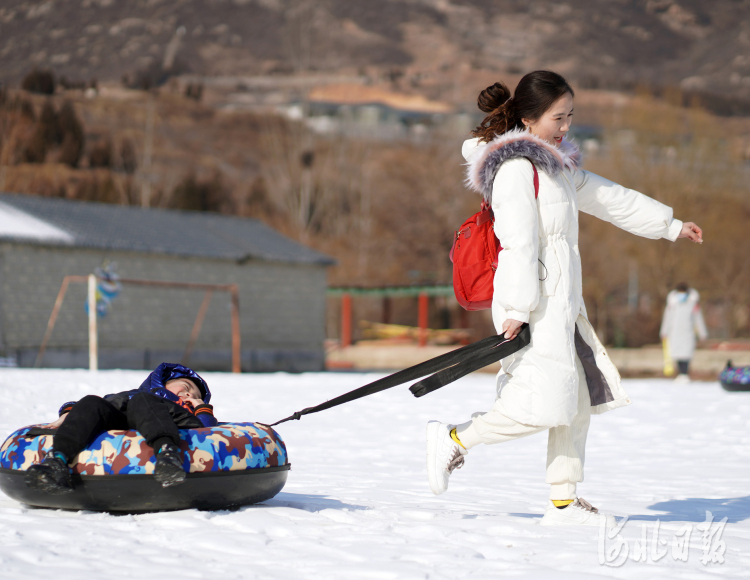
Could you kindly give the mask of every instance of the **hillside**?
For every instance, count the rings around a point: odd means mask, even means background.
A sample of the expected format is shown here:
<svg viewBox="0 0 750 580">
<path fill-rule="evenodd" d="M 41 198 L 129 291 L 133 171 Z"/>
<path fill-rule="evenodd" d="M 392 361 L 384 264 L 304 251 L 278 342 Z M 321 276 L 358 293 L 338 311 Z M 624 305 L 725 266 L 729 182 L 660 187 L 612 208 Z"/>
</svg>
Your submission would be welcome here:
<svg viewBox="0 0 750 580">
<path fill-rule="evenodd" d="M 337 258 L 328 280 L 332 285 L 445 284 L 452 279 L 448 255 L 455 228 L 476 209 L 476 196 L 465 191 L 460 144 L 476 121 L 476 94 L 499 77 L 513 86 L 523 72 L 543 66 L 563 71 L 576 87 L 576 129 L 585 151 L 586 168 L 670 204 L 678 217 L 700 222 L 708 242 L 698 251 L 684 245 L 637 240 L 604 223 L 582 216 L 580 242 L 585 274 L 584 294 L 591 318 L 604 342 L 633 346 L 656 341 L 663 299 L 676 282 L 687 279 L 702 293 L 708 325 L 716 337 L 750 336 L 750 269 L 745 242 L 750 210 L 750 64 L 746 65 L 749 1 L 580 1 L 563 4 L 468 0 L 301 1 L 253 0 L 175 1 L 52 0 L 36 4 L 6 0 L 0 9 L 0 80 L 11 86 L 0 90 L 0 190 L 121 204 L 206 211 L 260 218 L 289 236 Z M 71 81 L 98 79 L 98 90 L 59 89 L 50 96 L 18 90 L 19 80 L 36 65 Z M 485 312 L 459 316 L 454 304 L 443 302 L 431 310 L 433 328 L 469 324 L 480 337 L 493 329 Z M 393 306 L 392 322 L 414 324 L 415 305 L 404 301 Z M 381 304 L 360 302 L 355 319 L 379 320 Z M 132 86 L 159 83 L 159 90 L 145 91 L 122 87 L 122 76 Z M 339 328 L 334 316 L 329 317 L 329 337 Z M 636 306 L 630 289 L 638 282 L 640 299 Z"/>
<path fill-rule="evenodd" d="M 579 87 L 629 89 L 636 84 L 673 85 L 712 96 L 714 110 L 724 113 L 748 109 L 750 101 L 750 0 L 628 0 L 613 2 L 574 0 L 565 3 L 511 0 L 232 0 L 136 0 L 125 2 L 110 0 L 5 0 L 0 9 L 0 81 L 15 85 L 32 67 L 49 67 L 73 80 L 115 80 L 159 67 L 170 73 L 191 72 L 202 75 L 282 75 L 309 71 L 364 75 L 373 82 L 388 81 L 401 90 L 416 90 L 431 98 L 456 101 L 466 99 L 460 88 L 461 80 L 473 71 L 516 73 L 547 66 L 568 75 Z"/>
</svg>

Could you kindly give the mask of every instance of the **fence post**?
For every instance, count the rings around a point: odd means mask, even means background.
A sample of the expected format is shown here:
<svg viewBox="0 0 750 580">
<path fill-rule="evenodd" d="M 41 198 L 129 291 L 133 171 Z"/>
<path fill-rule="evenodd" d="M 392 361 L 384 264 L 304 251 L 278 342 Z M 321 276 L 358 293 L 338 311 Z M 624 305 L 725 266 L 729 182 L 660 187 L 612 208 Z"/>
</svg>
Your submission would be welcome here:
<svg viewBox="0 0 750 580">
<path fill-rule="evenodd" d="M 351 345 L 352 335 L 352 306 L 350 294 L 346 293 L 342 295 L 341 302 L 341 339 L 340 343 L 341 348 L 345 348 Z"/>
<path fill-rule="evenodd" d="M 391 320 L 391 313 L 392 309 L 391 298 L 387 295 L 383 296 L 382 311 L 382 322 L 385 324 L 390 324 Z"/>
<path fill-rule="evenodd" d="M 97 283 L 95 274 L 88 275 L 88 323 L 89 345 L 89 371 L 98 371 L 98 347 L 97 324 L 96 299 L 96 287 Z"/>
<path fill-rule="evenodd" d="M 426 345 L 427 341 L 427 331 L 429 316 L 429 296 L 425 293 L 420 293 L 418 297 L 418 315 L 419 337 L 419 346 L 422 347 Z"/>
<path fill-rule="evenodd" d="M 230 284 L 231 308 L 231 329 L 232 343 L 232 373 L 241 373 L 241 337 L 240 318 L 239 287 L 237 284 Z"/>
</svg>

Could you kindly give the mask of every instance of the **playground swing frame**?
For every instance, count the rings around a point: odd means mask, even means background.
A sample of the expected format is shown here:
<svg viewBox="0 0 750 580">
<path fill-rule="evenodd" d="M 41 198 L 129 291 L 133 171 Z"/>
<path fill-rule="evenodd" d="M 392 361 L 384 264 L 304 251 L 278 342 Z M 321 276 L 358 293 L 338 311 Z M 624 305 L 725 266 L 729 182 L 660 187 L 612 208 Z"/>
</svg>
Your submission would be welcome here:
<svg viewBox="0 0 750 580">
<path fill-rule="evenodd" d="M 139 279 L 120 278 L 116 281 L 122 284 L 168 288 L 178 288 L 200 290 L 205 290 L 205 294 L 197 315 L 181 363 L 187 365 L 201 329 L 212 296 L 215 291 L 224 291 L 230 293 L 231 315 L 232 372 L 241 373 L 241 355 L 239 301 L 239 286 L 235 284 L 210 284 L 183 282 L 174 282 Z M 87 276 L 75 275 L 66 275 L 63 280 L 50 316 L 45 334 L 34 364 L 36 368 L 40 367 L 61 307 L 68 288 L 71 283 L 87 283 L 89 354 L 89 370 L 98 371 L 98 340 L 96 302 L 96 286 L 97 276 L 92 274 Z"/>
</svg>

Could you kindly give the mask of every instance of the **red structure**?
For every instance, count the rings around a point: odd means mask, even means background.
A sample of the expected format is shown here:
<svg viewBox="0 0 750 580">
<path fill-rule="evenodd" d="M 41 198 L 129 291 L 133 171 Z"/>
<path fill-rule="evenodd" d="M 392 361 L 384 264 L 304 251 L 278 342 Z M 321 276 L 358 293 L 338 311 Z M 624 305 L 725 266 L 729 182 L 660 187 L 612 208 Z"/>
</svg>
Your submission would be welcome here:
<svg viewBox="0 0 750 580">
<path fill-rule="evenodd" d="M 429 317 L 429 299 L 428 295 L 424 293 L 420 293 L 418 296 L 418 316 L 419 338 L 419 346 L 421 347 L 426 345 L 427 341 L 427 332 Z"/>
<path fill-rule="evenodd" d="M 341 300 L 341 347 L 344 348 L 351 345 L 352 331 L 352 302 L 351 295 L 347 293 L 342 295 Z"/>
<path fill-rule="evenodd" d="M 382 297 L 384 301 L 384 311 L 390 319 L 390 299 L 396 297 L 418 297 L 418 326 L 420 330 L 419 337 L 419 346 L 425 346 L 427 342 L 429 321 L 429 299 L 433 296 L 454 296 L 453 286 L 415 286 L 413 287 L 396 287 L 362 288 L 351 287 L 345 288 L 329 288 L 327 292 L 328 296 L 341 297 L 341 334 L 340 344 L 342 348 L 350 346 L 352 342 L 352 298 L 358 296 Z"/>
</svg>

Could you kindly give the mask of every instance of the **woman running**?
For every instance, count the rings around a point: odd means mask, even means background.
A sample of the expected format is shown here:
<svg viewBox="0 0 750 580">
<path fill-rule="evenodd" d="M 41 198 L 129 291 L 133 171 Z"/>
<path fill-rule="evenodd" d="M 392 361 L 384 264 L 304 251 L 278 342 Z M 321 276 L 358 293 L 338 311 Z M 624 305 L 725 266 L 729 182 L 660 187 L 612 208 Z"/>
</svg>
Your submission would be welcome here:
<svg viewBox="0 0 750 580">
<path fill-rule="evenodd" d="M 591 413 L 597 414 L 630 404 L 618 373 L 588 320 L 582 296 L 581 262 L 578 245 L 578 210 L 588 213 L 636 235 L 654 239 L 686 238 L 701 244 L 703 231 L 695 224 L 674 219 L 672 209 L 651 198 L 581 169 L 581 156 L 576 146 L 564 139 L 573 119 L 574 91 L 562 76 L 548 71 L 534 71 L 521 79 L 512 97 L 506 85 L 497 82 L 480 93 L 477 105 L 488 115 L 463 146 L 462 153 L 467 162 L 467 182 L 494 209 L 494 230 L 503 248 L 499 254 L 492 305 L 493 322 L 498 332 L 512 340 L 526 322 L 531 326 L 531 345 L 504 359 L 497 380 L 497 399 L 489 412 L 473 414 L 470 420 L 454 426 L 431 420 L 427 427 L 427 463 L 430 486 L 436 495 L 446 491 L 451 472 L 462 465 L 469 450 L 475 445 L 500 443 L 549 430 L 546 480 L 551 486 L 550 498 L 541 525 L 581 524 L 585 525 L 614 524 L 614 520 L 577 496 L 577 483 L 583 481 L 585 446 Z"/>
</svg>

